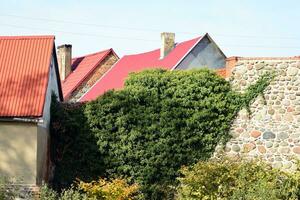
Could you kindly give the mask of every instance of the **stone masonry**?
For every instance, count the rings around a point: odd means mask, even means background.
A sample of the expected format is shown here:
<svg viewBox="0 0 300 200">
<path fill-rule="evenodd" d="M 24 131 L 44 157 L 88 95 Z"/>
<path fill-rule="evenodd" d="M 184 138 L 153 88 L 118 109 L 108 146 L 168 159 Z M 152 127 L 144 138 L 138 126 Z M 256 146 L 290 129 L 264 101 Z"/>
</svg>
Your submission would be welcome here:
<svg viewBox="0 0 300 200">
<path fill-rule="evenodd" d="M 276 76 L 268 88 L 264 91 L 264 97 L 258 97 L 251 106 L 251 117 L 245 109 L 240 111 L 232 126 L 231 131 L 232 139 L 226 145 L 224 150 L 227 155 L 234 156 L 240 156 L 248 158 L 262 158 L 269 162 L 275 167 L 282 168 L 286 170 L 291 170 L 295 169 L 295 165 L 296 159 L 300 159 L 300 59 L 296 57 L 294 58 L 239 58 L 236 63 L 231 75 L 230 80 L 235 90 L 242 92 L 247 87 L 252 84 L 263 74 L 268 71 L 274 71 Z"/>
</svg>

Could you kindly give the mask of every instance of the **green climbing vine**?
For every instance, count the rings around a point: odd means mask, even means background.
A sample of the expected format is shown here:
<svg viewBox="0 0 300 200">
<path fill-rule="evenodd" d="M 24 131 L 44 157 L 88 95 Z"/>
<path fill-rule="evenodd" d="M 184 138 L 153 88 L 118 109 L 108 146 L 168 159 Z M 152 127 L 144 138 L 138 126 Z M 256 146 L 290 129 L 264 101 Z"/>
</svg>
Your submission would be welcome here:
<svg viewBox="0 0 300 200">
<path fill-rule="evenodd" d="M 251 113 L 250 108 L 251 103 L 260 95 L 263 97 L 264 101 L 264 103 L 266 103 L 263 92 L 264 92 L 266 88 L 270 85 L 271 81 L 275 78 L 275 72 L 267 72 L 261 76 L 256 82 L 255 84 L 251 85 L 246 89 L 244 94 L 240 95 L 241 101 L 241 102 L 240 106 L 246 108 L 249 113 Z"/>
</svg>

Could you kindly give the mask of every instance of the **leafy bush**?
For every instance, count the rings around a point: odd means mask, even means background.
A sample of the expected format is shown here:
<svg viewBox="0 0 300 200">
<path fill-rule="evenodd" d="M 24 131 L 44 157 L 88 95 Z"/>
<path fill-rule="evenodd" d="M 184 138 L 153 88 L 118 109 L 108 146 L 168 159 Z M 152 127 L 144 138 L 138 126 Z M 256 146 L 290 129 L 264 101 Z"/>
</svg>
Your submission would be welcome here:
<svg viewBox="0 0 300 200">
<path fill-rule="evenodd" d="M 9 183 L 10 185 L 11 183 L 7 177 L 1 176 L 0 177 L 0 200 L 4 200 L 8 199 L 6 200 L 14 199 L 16 195 L 16 194 L 13 189 L 8 187 Z"/>
<path fill-rule="evenodd" d="M 252 161 L 238 160 L 223 159 L 219 160 L 201 161 L 191 167 L 186 167 L 181 170 L 183 177 L 179 178 L 180 184 L 178 191 L 178 199 L 184 200 L 201 199 L 212 199 L 253 200 L 253 199 L 260 200 L 270 199 L 275 200 L 285 199 L 294 200 L 299 199 L 300 179 L 300 171 L 293 173 L 284 172 L 273 168 L 269 165 L 259 160 Z"/>
<path fill-rule="evenodd" d="M 46 185 L 42 186 L 40 192 L 40 199 L 43 200 L 129 200 L 140 199 L 142 196 L 139 190 L 139 186 L 136 184 L 129 185 L 125 180 L 121 179 L 114 179 L 110 181 L 103 179 L 99 179 L 98 181 L 86 182 L 81 181 L 75 186 L 73 185 L 67 189 L 65 189 L 59 194 L 55 191 Z"/>
<path fill-rule="evenodd" d="M 71 188 L 63 190 L 59 199 L 60 200 L 97 200 L 94 198 L 88 198 L 88 196 L 84 193 L 83 193 L 79 190 L 74 187 L 71 187 Z"/>
<path fill-rule="evenodd" d="M 136 184 L 129 185 L 125 180 L 121 179 L 113 179 L 112 181 L 108 181 L 105 179 L 100 179 L 97 181 L 93 181 L 89 183 L 82 182 L 82 180 L 79 184 L 79 188 L 83 191 L 86 192 L 88 197 L 92 199 L 114 200 L 124 200 L 137 199 L 141 197 L 141 195 L 139 192 L 139 186 Z"/>
<path fill-rule="evenodd" d="M 15 183 L 17 182 L 21 182 L 22 181 L 14 178 L 9 178 L 5 176 L 0 176 L 0 200 L 12 200 L 21 198 L 22 199 L 31 199 L 32 197 L 33 196 L 31 191 L 29 190 L 27 190 L 21 186 Z"/>
<path fill-rule="evenodd" d="M 115 174 L 119 176 L 127 176 L 140 183 L 146 199 L 156 199 L 173 198 L 171 192 L 176 184 L 176 177 L 181 166 L 193 164 L 200 160 L 204 160 L 210 157 L 218 143 L 227 141 L 230 137 L 228 133 L 231 123 L 239 110 L 243 107 L 247 107 L 255 97 L 262 93 L 273 77 L 268 74 L 264 75 L 259 81 L 243 94 L 235 93 L 228 82 L 211 71 L 205 70 L 179 71 L 170 71 L 158 70 L 146 71 L 136 74 L 132 74 L 126 83 L 126 87 L 120 91 L 112 91 L 108 92 L 94 101 L 87 104 L 85 112 L 89 126 L 98 141 L 97 143 L 105 166 L 107 174 Z"/>
<path fill-rule="evenodd" d="M 86 194 L 83 193 L 79 190 L 72 186 L 68 189 L 64 189 L 60 194 L 48 186 L 47 185 L 43 185 L 40 190 L 40 200 L 94 200 L 93 198 L 89 199 Z"/>
<path fill-rule="evenodd" d="M 102 175 L 105 170 L 103 168 L 104 166 L 97 145 L 97 141 L 90 131 L 83 112 L 85 108 L 84 104 L 71 104 L 63 103 L 63 104 L 53 101 L 51 107 L 51 159 L 55 166 L 54 181 L 53 185 L 58 189 L 70 186 L 76 178 L 86 181 L 90 181 L 95 179 Z"/>
<path fill-rule="evenodd" d="M 43 185 L 40 189 L 40 200 L 57 200 L 58 198 L 58 193 L 46 185 Z"/>
</svg>

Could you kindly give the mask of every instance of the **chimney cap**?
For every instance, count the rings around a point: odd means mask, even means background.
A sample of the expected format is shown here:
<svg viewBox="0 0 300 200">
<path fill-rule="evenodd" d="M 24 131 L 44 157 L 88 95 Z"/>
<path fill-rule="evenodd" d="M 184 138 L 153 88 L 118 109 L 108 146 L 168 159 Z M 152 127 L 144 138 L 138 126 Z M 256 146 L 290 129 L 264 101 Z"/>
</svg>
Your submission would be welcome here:
<svg viewBox="0 0 300 200">
<path fill-rule="evenodd" d="M 58 49 L 63 48 L 72 48 L 72 44 L 62 44 L 64 45 L 60 45 L 57 47 Z"/>
<path fill-rule="evenodd" d="M 166 57 L 173 49 L 175 46 L 175 33 L 169 32 L 162 32 L 161 35 L 161 43 L 162 41 L 161 45 L 160 54 L 160 59 L 162 59 Z"/>
</svg>

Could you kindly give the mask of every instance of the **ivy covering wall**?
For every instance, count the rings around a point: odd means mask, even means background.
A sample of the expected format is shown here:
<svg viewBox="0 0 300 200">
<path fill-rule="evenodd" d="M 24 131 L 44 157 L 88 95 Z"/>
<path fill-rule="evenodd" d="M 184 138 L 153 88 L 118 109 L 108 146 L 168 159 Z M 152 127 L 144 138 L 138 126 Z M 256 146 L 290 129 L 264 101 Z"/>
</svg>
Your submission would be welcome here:
<svg viewBox="0 0 300 200">
<path fill-rule="evenodd" d="M 107 92 L 96 100 L 73 110 L 65 110 L 66 117 L 62 117 L 64 128 L 56 129 L 54 137 L 69 137 L 71 144 L 68 150 L 64 150 L 58 169 L 58 179 L 70 168 L 78 162 L 77 172 L 71 175 L 81 174 L 83 179 L 85 172 L 89 178 L 97 174 L 112 177 L 128 177 L 130 181 L 140 183 L 146 199 L 159 199 L 172 198 L 174 186 L 178 185 L 175 178 L 179 175 L 178 171 L 182 165 L 190 165 L 202 160 L 208 159 L 214 151 L 217 144 L 226 142 L 230 138 L 229 131 L 231 123 L 240 109 L 248 106 L 255 97 L 262 93 L 272 79 L 271 74 L 265 74 L 243 94 L 235 93 L 228 82 L 208 69 L 185 71 L 167 71 L 158 69 L 130 75 L 123 90 Z M 92 176 L 85 169 L 95 169 Z M 77 152 L 87 152 L 79 157 Z M 65 138 L 59 138 L 63 145 Z M 69 133 L 73 131 L 73 135 Z"/>
</svg>

